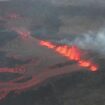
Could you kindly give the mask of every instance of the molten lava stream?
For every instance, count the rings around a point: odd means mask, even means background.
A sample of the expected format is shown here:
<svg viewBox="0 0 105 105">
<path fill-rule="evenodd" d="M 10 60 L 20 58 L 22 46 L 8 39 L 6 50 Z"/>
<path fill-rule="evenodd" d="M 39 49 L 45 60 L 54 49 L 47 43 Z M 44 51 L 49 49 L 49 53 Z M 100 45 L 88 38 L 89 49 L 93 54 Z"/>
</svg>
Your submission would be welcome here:
<svg viewBox="0 0 105 105">
<path fill-rule="evenodd" d="M 97 71 L 98 69 L 98 65 L 94 64 L 93 64 L 88 68 L 92 71 Z"/>
<path fill-rule="evenodd" d="M 97 71 L 98 67 L 99 66 L 95 64 L 88 60 L 89 61 L 83 60 L 81 60 L 77 63 L 82 67 L 90 68 L 88 69 L 92 71 Z"/>
<path fill-rule="evenodd" d="M 56 47 L 56 46 L 51 43 L 52 42 L 46 42 L 48 41 L 44 42 L 46 41 L 40 41 L 40 45 L 45 46 L 52 49 Z"/>
<path fill-rule="evenodd" d="M 21 67 L 17 67 L 19 68 L 0 68 L 0 72 L 4 72 L 5 74 L 5 72 L 12 73 L 16 73 L 23 74 L 25 71 L 25 69 Z"/>
<path fill-rule="evenodd" d="M 68 58 L 69 60 L 78 61 L 76 62 L 80 65 L 79 66 L 87 68 L 92 71 L 97 71 L 98 67 L 97 65 L 93 63 L 89 60 L 88 61 L 86 60 L 82 60 L 82 55 L 83 53 L 78 47 L 74 46 L 68 47 L 70 46 L 65 45 L 61 46 L 57 46 L 51 43 L 52 42 L 44 41 L 40 41 L 40 45 L 53 49 L 54 49 L 55 52 L 59 53 L 59 54 L 64 56 Z"/>
</svg>

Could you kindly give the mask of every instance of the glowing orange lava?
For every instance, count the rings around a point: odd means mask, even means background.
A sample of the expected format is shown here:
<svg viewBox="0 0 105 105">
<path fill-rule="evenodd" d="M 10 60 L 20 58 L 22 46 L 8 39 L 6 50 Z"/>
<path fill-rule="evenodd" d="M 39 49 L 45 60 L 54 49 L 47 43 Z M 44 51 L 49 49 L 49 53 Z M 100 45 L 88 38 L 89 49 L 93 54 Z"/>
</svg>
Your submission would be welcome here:
<svg viewBox="0 0 105 105">
<path fill-rule="evenodd" d="M 90 68 L 91 71 L 97 71 L 98 67 L 97 65 L 91 65 Z"/>
<path fill-rule="evenodd" d="M 97 71 L 98 67 L 98 66 L 91 61 L 89 60 L 83 60 L 82 57 L 82 51 L 76 46 L 71 46 L 71 47 L 66 45 L 58 46 L 57 46 L 52 43 L 48 41 L 40 41 L 40 45 L 45 46 L 49 48 L 54 49 L 54 51 L 66 57 L 70 60 L 77 61 L 77 62 L 79 65 L 80 66 L 86 68 L 87 68 L 92 71 Z"/>
<path fill-rule="evenodd" d="M 52 49 L 53 48 L 56 46 L 54 45 L 50 42 L 46 42 L 48 41 L 44 42 L 46 41 L 40 41 L 40 44 L 47 47 Z"/>
</svg>

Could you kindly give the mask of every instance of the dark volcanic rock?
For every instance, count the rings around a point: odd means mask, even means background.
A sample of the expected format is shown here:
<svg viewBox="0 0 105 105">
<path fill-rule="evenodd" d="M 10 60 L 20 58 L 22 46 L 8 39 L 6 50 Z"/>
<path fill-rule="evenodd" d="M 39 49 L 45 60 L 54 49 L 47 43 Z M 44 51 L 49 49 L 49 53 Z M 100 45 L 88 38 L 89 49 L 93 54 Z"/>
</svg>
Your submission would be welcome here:
<svg viewBox="0 0 105 105">
<path fill-rule="evenodd" d="M 14 39 L 18 36 L 16 32 L 10 31 L 4 29 L 0 29 L 0 46 L 3 46 L 10 41 Z"/>
</svg>

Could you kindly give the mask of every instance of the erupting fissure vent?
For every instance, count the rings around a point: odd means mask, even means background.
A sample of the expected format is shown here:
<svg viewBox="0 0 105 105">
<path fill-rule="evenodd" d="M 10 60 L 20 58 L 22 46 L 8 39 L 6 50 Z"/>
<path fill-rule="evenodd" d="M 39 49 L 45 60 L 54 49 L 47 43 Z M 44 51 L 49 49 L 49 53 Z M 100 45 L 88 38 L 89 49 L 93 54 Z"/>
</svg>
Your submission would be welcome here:
<svg viewBox="0 0 105 105">
<path fill-rule="evenodd" d="M 93 71 L 97 71 L 98 69 L 98 65 L 93 63 L 91 60 L 84 60 L 82 56 L 83 56 L 83 52 L 76 46 L 75 45 L 70 47 L 70 46 L 65 45 L 57 46 L 52 43 L 48 41 L 42 41 L 44 40 L 40 41 L 40 45 L 45 46 L 51 49 L 52 49 L 59 54 L 63 56 L 64 56 L 70 60 L 74 61 L 78 61 L 76 62 L 82 67 L 88 68 L 89 70 Z"/>
</svg>

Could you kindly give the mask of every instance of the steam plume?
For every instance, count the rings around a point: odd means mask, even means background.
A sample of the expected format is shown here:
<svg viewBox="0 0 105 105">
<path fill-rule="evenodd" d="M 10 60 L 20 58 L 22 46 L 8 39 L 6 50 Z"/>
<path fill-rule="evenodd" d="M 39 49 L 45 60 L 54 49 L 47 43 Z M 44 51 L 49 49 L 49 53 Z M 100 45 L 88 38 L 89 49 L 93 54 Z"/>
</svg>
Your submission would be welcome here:
<svg viewBox="0 0 105 105">
<path fill-rule="evenodd" d="M 102 54 L 105 54 L 105 30 L 99 30 L 101 31 L 94 33 L 96 32 L 92 32 L 82 35 L 82 37 L 78 37 L 72 42 L 75 44 L 79 47 L 83 49 L 94 51 Z"/>
<path fill-rule="evenodd" d="M 63 39 L 59 41 L 55 41 L 58 43 L 70 45 L 74 45 L 74 44 L 78 46 L 80 48 L 86 50 L 90 50 L 96 52 L 100 54 L 105 55 L 105 30 L 103 29 L 102 29 L 97 32 L 89 32 L 80 36 L 80 35 L 75 38 L 74 40 L 70 41 L 67 39 Z"/>
</svg>

